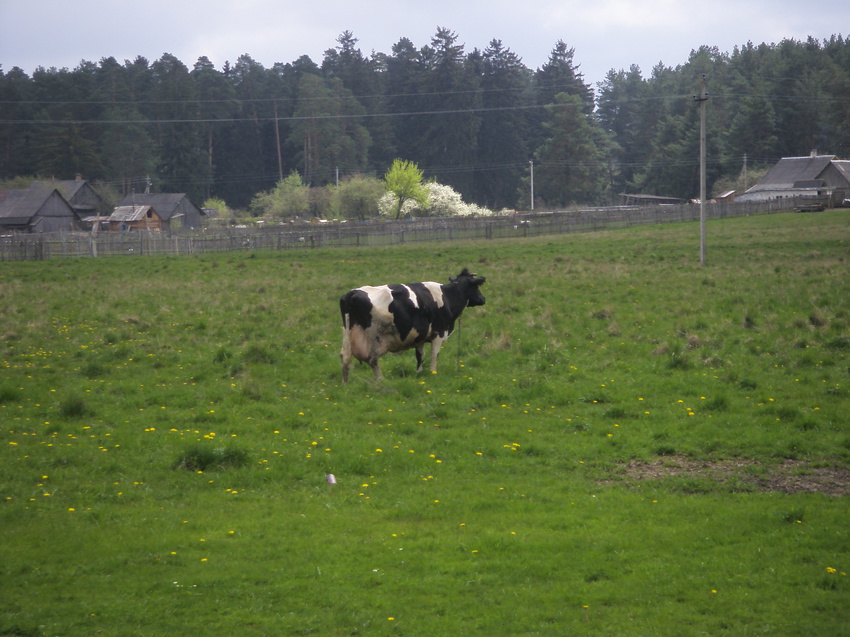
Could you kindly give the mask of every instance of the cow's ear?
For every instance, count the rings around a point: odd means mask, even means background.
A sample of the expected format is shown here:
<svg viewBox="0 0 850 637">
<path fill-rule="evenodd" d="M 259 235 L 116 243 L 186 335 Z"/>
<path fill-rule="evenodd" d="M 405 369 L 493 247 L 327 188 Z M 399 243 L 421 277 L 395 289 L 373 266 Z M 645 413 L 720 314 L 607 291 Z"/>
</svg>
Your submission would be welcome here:
<svg viewBox="0 0 850 637">
<path fill-rule="evenodd" d="M 481 285 L 485 283 L 487 278 L 483 276 L 479 276 L 474 279 L 474 283 L 477 285 Z"/>
<path fill-rule="evenodd" d="M 455 283 L 457 281 L 457 277 L 453 276 L 450 276 L 449 281 L 450 279 L 450 283 Z"/>
</svg>

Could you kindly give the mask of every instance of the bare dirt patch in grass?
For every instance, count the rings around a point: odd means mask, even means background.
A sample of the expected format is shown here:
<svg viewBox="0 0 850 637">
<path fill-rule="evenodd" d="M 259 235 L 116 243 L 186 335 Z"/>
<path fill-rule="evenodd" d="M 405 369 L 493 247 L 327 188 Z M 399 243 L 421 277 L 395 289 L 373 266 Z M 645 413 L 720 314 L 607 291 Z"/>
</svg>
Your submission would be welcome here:
<svg viewBox="0 0 850 637">
<path fill-rule="evenodd" d="M 668 456 L 652 462 L 631 461 L 623 466 L 621 474 L 625 479 L 634 481 L 655 480 L 682 476 L 713 480 L 724 484 L 731 483 L 748 484 L 761 491 L 775 491 L 787 493 L 821 493 L 835 497 L 850 495 L 850 468 L 814 466 L 804 461 L 787 459 L 776 465 L 768 465 L 751 460 L 738 458 L 713 461 L 698 460 L 682 456 Z"/>
</svg>

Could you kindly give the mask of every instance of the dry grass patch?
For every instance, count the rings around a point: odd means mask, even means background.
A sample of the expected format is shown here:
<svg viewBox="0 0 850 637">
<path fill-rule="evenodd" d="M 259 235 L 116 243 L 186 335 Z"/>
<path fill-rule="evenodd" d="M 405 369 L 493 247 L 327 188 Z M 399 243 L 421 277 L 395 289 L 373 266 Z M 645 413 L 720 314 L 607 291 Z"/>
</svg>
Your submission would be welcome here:
<svg viewBox="0 0 850 637">
<path fill-rule="evenodd" d="M 737 483 L 751 485 L 757 490 L 790 493 L 820 493 L 836 497 L 850 495 L 850 468 L 813 466 L 805 461 L 787 459 L 776 465 L 768 465 L 753 460 L 737 458 L 720 460 L 699 460 L 681 456 L 667 456 L 654 462 L 633 461 L 621 466 L 622 475 L 628 480 L 635 481 L 658 480 L 674 477 L 693 477 L 715 481 L 722 484 Z"/>
</svg>

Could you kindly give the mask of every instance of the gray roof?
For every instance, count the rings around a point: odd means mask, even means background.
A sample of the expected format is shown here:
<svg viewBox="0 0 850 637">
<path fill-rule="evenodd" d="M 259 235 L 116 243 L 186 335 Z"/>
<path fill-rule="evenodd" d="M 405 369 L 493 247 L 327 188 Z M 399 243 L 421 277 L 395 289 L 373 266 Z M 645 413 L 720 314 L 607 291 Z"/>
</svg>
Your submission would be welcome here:
<svg viewBox="0 0 850 637">
<path fill-rule="evenodd" d="M 788 157 L 780 159 L 768 172 L 757 185 L 751 188 L 746 192 L 754 192 L 762 190 L 793 189 L 797 182 L 809 182 L 819 179 L 824 171 L 835 159 L 835 155 L 817 155 L 804 157 Z"/>
<path fill-rule="evenodd" d="M 186 203 L 197 209 L 196 205 L 190 201 L 185 193 L 132 193 L 125 196 L 119 204 L 121 206 L 146 205 L 153 206 L 159 215 L 164 220 L 170 220 L 175 214 L 179 214 L 178 209 L 181 205 Z M 199 215 L 203 213 L 198 209 Z"/>
<path fill-rule="evenodd" d="M 87 182 L 84 180 L 54 180 L 50 181 L 36 180 L 30 186 L 30 188 L 49 189 L 47 190 L 57 189 L 69 202 L 73 197 Z"/>
<path fill-rule="evenodd" d="M 27 225 L 35 215 L 40 212 L 54 192 L 58 192 L 54 189 L 28 189 L 24 190 L 12 190 L 0 191 L 0 219 L 4 225 Z"/>
<path fill-rule="evenodd" d="M 835 167 L 842 173 L 849 182 L 850 180 L 850 160 L 834 160 L 831 164 Z"/>
<path fill-rule="evenodd" d="M 51 190 L 56 189 L 78 212 L 83 213 L 96 211 L 102 199 L 100 195 L 90 184 L 87 180 L 81 179 L 76 179 L 72 180 L 62 180 L 36 181 L 31 184 L 29 188 L 38 188 Z"/>
</svg>

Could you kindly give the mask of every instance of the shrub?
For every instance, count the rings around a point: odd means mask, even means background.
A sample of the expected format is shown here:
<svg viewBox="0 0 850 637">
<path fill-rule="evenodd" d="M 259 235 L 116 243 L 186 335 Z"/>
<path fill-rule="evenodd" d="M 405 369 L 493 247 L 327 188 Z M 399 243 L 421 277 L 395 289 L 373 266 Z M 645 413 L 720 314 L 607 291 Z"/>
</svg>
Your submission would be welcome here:
<svg viewBox="0 0 850 637">
<path fill-rule="evenodd" d="M 83 399 L 78 396 L 72 395 L 63 399 L 59 406 L 59 412 L 62 417 L 68 419 L 73 419 L 82 417 L 90 414 L 91 411 Z"/>
<path fill-rule="evenodd" d="M 249 454 L 246 450 L 236 447 L 216 447 L 212 448 L 201 445 L 197 445 L 188 448 L 181 453 L 174 463 L 174 469 L 182 469 L 195 472 L 222 468 L 239 467 L 247 465 L 249 458 Z"/>
</svg>

